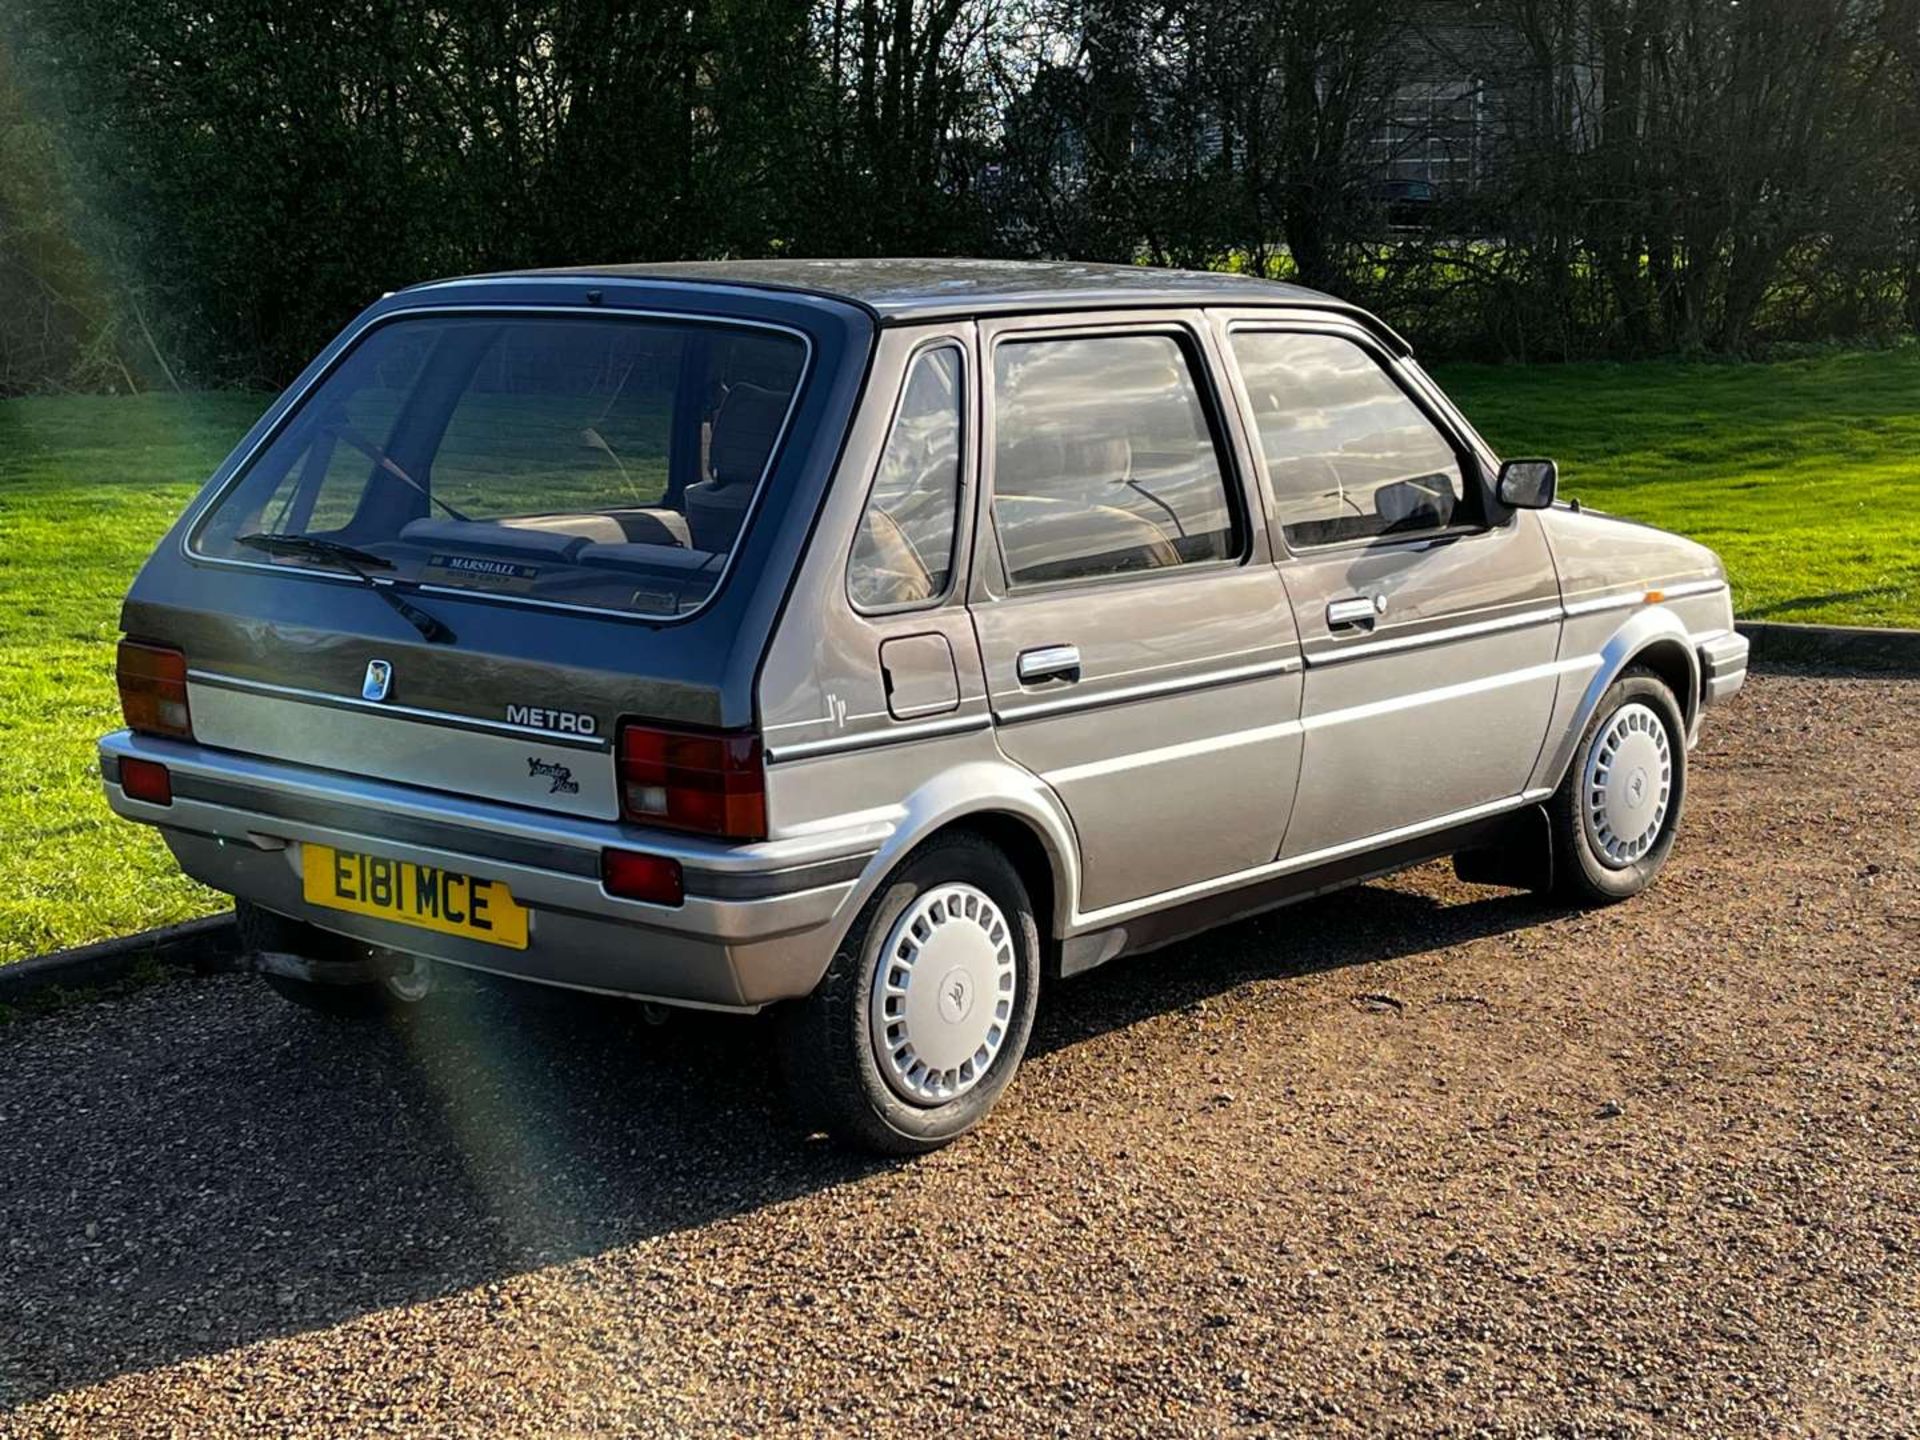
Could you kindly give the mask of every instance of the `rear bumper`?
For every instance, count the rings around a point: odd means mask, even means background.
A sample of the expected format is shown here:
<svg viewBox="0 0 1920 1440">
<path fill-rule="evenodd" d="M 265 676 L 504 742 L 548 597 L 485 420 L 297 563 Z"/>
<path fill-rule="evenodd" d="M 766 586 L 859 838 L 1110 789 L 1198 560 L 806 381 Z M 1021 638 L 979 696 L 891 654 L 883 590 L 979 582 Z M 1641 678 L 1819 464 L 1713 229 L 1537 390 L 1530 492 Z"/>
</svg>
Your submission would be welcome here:
<svg viewBox="0 0 1920 1440">
<path fill-rule="evenodd" d="M 1734 631 L 1727 632 L 1701 640 L 1696 646 L 1700 664 L 1702 709 L 1722 702 L 1740 689 L 1746 680 L 1750 646 L 1748 638 Z"/>
<path fill-rule="evenodd" d="M 108 802 L 121 817 L 157 826 L 185 871 L 205 884 L 267 908 L 367 942 L 468 967 L 558 985 L 718 1008 L 748 1010 L 810 992 L 824 971 L 843 927 L 842 909 L 892 829 L 883 824 L 748 845 L 726 845 L 589 819 L 549 814 L 122 732 L 100 741 L 100 763 Z M 518 951 L 385 920 L 312 906 L 303 899 L 298 846 L 309 842 L 450 870 L 503 883 L 530 912 L 528 948 Z M 600 852 L 610 846 L 670 856 L 682 865 L 687 899 L 678 907 L 655 905 L 610 896 L 600 882 Z M 120 764 L 128 756 L 162 762 L 173 777 L 173 802 L 163 807 L 131 799 L 119 784 Z"/>
</svg>

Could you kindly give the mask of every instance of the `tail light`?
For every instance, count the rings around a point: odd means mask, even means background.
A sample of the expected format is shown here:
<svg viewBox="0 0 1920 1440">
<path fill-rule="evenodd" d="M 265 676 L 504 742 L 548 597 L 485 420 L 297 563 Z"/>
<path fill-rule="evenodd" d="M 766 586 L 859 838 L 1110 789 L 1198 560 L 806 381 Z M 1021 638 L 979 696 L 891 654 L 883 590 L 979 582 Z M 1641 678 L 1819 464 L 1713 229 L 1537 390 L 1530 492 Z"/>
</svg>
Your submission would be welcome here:
<svg viewBox="0 0 1920 1440">
<path fill-rule="evenodd" d="M 623 813 L 630 821 L 691 831 L 723 838 L 747 840 L 764 838 L 767 831 L 764 763 L 760 736 L 751 733 L 682 731 L 628 723 L 619 731 L 619 771 Z"/>
<path fill-rule="evenodd" d="M 125 723 L 136 732 L 167 737 L 192 739 L 192 727 L 188 704 L 185 656 L 178 650 L 123 639 L 118 648 L 116 676 Z"/>
</svg>

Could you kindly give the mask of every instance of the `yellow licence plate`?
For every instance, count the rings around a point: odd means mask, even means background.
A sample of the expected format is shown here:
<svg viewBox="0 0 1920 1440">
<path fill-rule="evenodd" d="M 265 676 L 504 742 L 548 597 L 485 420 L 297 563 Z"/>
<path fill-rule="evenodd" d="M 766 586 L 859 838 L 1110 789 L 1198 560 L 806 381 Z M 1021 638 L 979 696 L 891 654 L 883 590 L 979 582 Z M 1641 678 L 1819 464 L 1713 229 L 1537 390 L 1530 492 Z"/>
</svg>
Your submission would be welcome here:
<svg viewBox="0 0 1920 1440">
<path fill-rule="evenodd" d="M 301 847 L 304 897 L 310 904 L 379 918 L 509 948 L 526 949 L 528 942 L 528 911 L 512 898 L 505 884 L 412 863 L 342 851 L 308 842 Z"/>
</svg>

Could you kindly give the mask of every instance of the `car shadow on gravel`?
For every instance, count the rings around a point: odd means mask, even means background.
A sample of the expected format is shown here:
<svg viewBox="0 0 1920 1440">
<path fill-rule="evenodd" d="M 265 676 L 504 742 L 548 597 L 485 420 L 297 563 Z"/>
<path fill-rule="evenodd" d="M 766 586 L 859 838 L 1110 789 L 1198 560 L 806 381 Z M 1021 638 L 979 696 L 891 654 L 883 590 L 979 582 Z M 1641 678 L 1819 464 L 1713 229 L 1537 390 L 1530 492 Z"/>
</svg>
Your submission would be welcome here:
<svg viewBox="0 0 1920 1440">
<path fill-rule="evenodd" d="M 291 1008 L 247 975 L 162 984 L 123 999 L 0 1028 L 0 1406 L 476 1287 L 758 1209 L 854 1180 L 884 1165 L 800 1136 L 774 1091 L 767 1022 L 689 1016 L 656 1028 L 631 1004 L 531 990 L 460 989 L 404 1027 L 348 1027 Z M 1041 1054 L 1253 981 L 1375 961 L 1533 923 L 1552 912 L 1511 895 L 1445 906 L 1403 891 L 1371 886 L 1240 924 L 1071 982 L 1044 1005 L 1033 1048 Z"/>
<path fill-rule="evenodd" d="M 246 974 L 161 984 L 123 999 L 0 1027 L 0 1409 L 107 1378 L 457 1292 L 755 1209 L 859 1177 L 879 1163 L 800 1137 L 773 1095 L 766 1023 L 692 1015 L 661 1027 L 646 1024 L 637 1005 L 524 988 L 510 998 L 484 987 L 461 987 L 403 1026 L 353 1025 L 300 1012 Z"/>
<path fill-rule="evenodd" d="M 1248 983 L 1374 964 L 1533 926 L 1564 912 L 1554 903 L 1527 893 L 1475 888 L 1472 899 L 1447 904 L 1421 893 L 1375 884 L 1340 891 L 1233 924 L 1155 951 L 1122 959 L 1045 992 L 1029 1055 L 1043 1054 L 1218 996 Z"/>
</svg>

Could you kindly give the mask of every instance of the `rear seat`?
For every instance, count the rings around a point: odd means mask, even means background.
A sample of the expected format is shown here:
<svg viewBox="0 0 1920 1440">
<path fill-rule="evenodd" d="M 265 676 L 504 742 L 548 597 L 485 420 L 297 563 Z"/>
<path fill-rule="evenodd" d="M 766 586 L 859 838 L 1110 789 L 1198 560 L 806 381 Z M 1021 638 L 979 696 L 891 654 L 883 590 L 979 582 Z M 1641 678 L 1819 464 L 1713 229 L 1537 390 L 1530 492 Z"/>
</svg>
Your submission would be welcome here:
<svg viewBox="0 0 1920 1440">
<path fill-rule="evenodd" d="M 676 511 L 656 506 L 599 512 L 511 517 L 485 521 L 456 521 L 436 517 L 412 521 L 401 529 L 400 539 L 417 544 L 444 544 L 470 549 L 548 556 L 565 561 L 573 560 L 583 546 L 634 544 L 686 548 L 691 536 L 686 518 Z"/>
<path fill-rule="evenodd" d="M 567 514 L 508 518 L 499 522 L 510 527 L 580 535 L 597 544 L 639 543 L 685 547 L 690 544 L 690 530 L 686 516 L 675 510 L 663 507 L 635 507 L 582 514 Z"/>
<path fill-rule="evenodd" d="M 592 536 L 499 521 L 461 521 L 435 517 L 412 520 L 401 528 L 399 539 L 420 546 L 445 546 L 462 550 L 524 557 L 549 558 L 567 563 L 592 542 Z"/>
<path fill-rule="evenodd" d="M 717 569 L 723 553 L 699 550 L 676 545 L 662 545 L 643 542 L 590 544 L 579 551 L 572 563 L 588 567 L 623 569 L 643 568 L 654 571 L 689 572 Z"/>
</svg>

